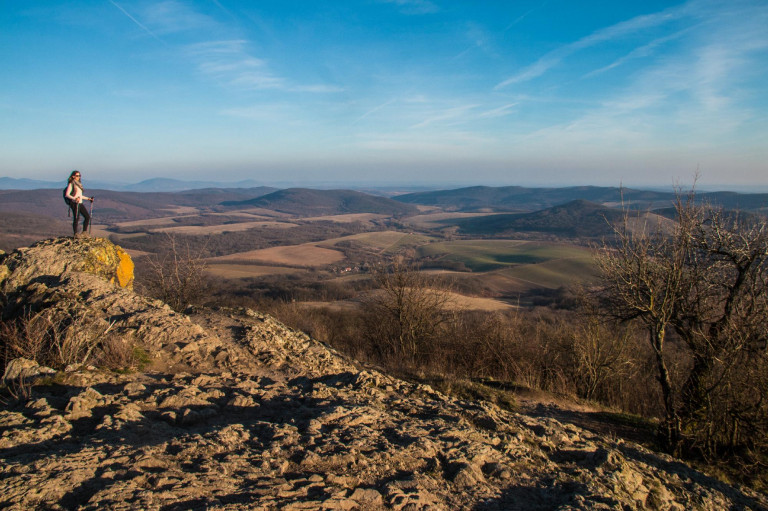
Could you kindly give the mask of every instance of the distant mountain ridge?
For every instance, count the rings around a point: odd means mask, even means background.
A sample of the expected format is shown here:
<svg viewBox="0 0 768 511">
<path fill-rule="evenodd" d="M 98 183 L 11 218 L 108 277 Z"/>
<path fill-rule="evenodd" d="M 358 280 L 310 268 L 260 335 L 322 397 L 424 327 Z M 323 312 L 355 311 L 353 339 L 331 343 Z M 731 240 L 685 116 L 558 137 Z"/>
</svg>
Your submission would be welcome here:
<svg viewBox="0 0 768 511">
<path fill-rule="evenodd" d="M 492 187 L 484 186 L 476 186 L 456 189 L 404 194 L 393 198 L 405 203 L 440 207 L 447 210 L 466 212 L 476 211 L 523 212 L 537 211 L 575 200 L 584 200 L 600 204 L 617 207 L 623 204 L 630 208 L 643 209 L 653 209 L 671 207 L 676 197 L 674 192 L 668 192 L 612 187 L 583 186 L 555 188 L 529 188 L 518 186 Z M 697 199 L 730 209 L 756 210 L 768 208 L 768 193 L 747 194 L 724 191 L 718 192 L 696 192 Z"/>
<path fill-rule="evenodd" d="M 90 188 L 118 191 L 147 192 L 177 192 L 191 190 L 211 188 L 233 189 L 262 187 L 263 183 L 252 179 L 231 182 L 209 181 L 189 181 L 160 177 L 145 180 L 132 184 L 109 182 L 98 180 L 90 180 L 84 175 L 84 183 Z M 20 178 L 0 177 L 0 190 L 64 189 L 68 175 L 64 175 L 60 181 L 49 181 Z"/>
<path fill-rule="evenodd" d="M 221 203 L 222 206 L 233 207 L 251 206 L 268 209 L 301 216 L 317 216 L 356 213 L 370 213 L 397 216 L 414 214 L 418 211 L 416 207 L 387 198 L 350 190 L 320 190 L 304 188 L 288 188 L 252 199 L 241 201 L 226 201 Z"/>
<path fill-rule="evenodd" d="M 672 206 L 676 195 L 672 192 L 614 187 L 586 186 L 555 187 L 491 186 L 476 186 L 398 194 L 397 190 L 408 187 L 368 187 L 364 189 L 353 187 L 359 193 L 371 196 L 390 197 L 401 204 L 422 205 L 439 207 L 447 211 L 468 212 L 529 212 L 541 210 L 574 200 L 585 200 L 612 207 L 618 207 L 622 204 L 635 209 L 660 209 Z M 88 179 L 86 174 L 84 183 L 89 190 L 94 189 L 127 192 L 156 193 L 169 193 L 216 189 L 226 190 L 237 194 L 242 189 L 267 189 L 275 191 L 283 187 L 264 186 L 261 182 L 251 179 L 234 182 L 204 181 L 189 181 L 159 177 L 132 184 L 108 182 Z M 748 211 L 768 210 L 768 193 L 742 193 L 730 191 L 698 192 L 697 198 L 717 206 Z M 59 181 L 49 181 L 0 177 L 0 190 L 20 190 L 63 189 L 66 182 L 66 175 Z M 333 192 L 338 190 L 323 188 L 290 187 L 285 190 L 297 189 Z"/>
</svg>

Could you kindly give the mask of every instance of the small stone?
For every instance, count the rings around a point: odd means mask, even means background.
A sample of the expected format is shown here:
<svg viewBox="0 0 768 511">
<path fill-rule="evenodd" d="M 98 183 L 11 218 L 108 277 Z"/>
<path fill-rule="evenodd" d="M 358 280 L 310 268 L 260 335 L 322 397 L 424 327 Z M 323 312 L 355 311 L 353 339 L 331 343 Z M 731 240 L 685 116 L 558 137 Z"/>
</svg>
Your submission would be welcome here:
<svg viewBox="0 0 768 511">
<path fill-rule="evenodd" d="M 383 498 L 381 494 L 374 489 L 357 488 L 349 498 L 357 502 L 363 506 L 383 506 Z"/>
<path fill-rule="evenodd" d="M 480 470 L 473 465 L 463 463 L 458 469 L 452 479 L 454 483 L 460 487 L 471 487 L 477 485 L 478 483 L 485 482 L 485 478 Z"/>
<path fill-rule="evenodd" d="M 137 382 L 131 382 L 126 384 L 124 388 L 124 392 L 132 396 L 143 393 L 146 389 L 146 386 L 141 383 Z"/>
<path fill-rule="evenodd" d="M 55 370 L 40 365 L 33 360 L 22 358 L 17 358 L 10 361 L 7 365 L 2 378 L 4 384 L 8 385 L 8 383 L 17 380 L 34 378 L 41 374 L 52 374 L 56 372 Z"/>
</svg>

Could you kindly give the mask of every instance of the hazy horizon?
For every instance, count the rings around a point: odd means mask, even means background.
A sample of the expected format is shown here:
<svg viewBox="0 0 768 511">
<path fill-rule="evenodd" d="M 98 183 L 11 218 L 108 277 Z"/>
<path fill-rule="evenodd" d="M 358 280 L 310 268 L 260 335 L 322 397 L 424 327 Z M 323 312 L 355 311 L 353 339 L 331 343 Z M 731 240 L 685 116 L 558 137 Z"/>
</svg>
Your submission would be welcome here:
<svg viewBox="0 0 768 511">
<path fill-rule="evenodd" d="M 191 184 L 189 188 L 178 188 L 178 191 L 201 188 L 210 186 L 224 188 L 269 187 L 281 189 L 294 188 L 325 189 L 377 190 L 384 191 L 401 189 L 405 191 L 430 190 L 448 190 L 472 187 L 502 187 L 517 186 L 525 188 L 559 188 L 600 186 L 617 188 L 621 187 L 653 191 L 671 192 L 678 189 L 687 190 L 693 185 L 698 192 L 708 192 L 727 191 L 741 193 L 768 193 L 768 185 L 749 185 L 715 184 L 703 185 L 694 182 L 693 178 L 688 181 L 679 181 L 673 184 L 666 184 L 631 186 L 623 183 L 600 185 L 578 184 L 538 184 L 479 182 L 447 182 L 443 181 L 421 182 L 416 181 L 408 182 L 346 181 L 304 181 L 254 180 L 248 179 L 235 181 L 221 180 L 197 180 L 160 176 L 136 181 L 86 180 L 85 185 L 88 189 L 105 189 L 117 191 L 144 184 L 148 185 L 155 181 L 168 181 Z M 42 183 L 48 188 L 58 189 L 67 180 L 39 180 L 31 178 L 15 178 L 7 176 L 0 176 L 0 190 L 17 189 L 35 189 L 25 186 L 18 188 L 4 186 L 6 179 L 17 180 L 22 183 L 27 181 L 35 183 Z"/>
<path fill-rule="evenodd" d="M 531 0 L 477 4 L 444 0 L 371 0 L 324 3 L 248 2 L 240 0 L 106 0 L 102 2 L 43 0 L 32 3 L 8 3 L 0 16 L 0 60 L 7 71 L 0 79 L 0 175 L 51 181 L 65 179 L 71 169 L 80 169 L 87 181 L 137 182 L 160 175 L 174 179 L 300 183 L 356 183 L 362 186 L 459 186 L 472 185 L 669 187 L 690 184 L 698 172 L 700 189 L 748 189 L 768 187 L 768 30 L 768 4 L 761 0 L 707 0 L 604 3 Z"/>
</svg>

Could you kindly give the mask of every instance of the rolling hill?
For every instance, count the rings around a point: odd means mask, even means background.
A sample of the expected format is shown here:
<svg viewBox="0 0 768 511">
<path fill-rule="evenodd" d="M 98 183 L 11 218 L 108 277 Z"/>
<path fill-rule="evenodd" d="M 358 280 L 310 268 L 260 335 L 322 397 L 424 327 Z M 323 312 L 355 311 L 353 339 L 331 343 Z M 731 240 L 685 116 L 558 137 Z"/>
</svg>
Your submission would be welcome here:
<svg viewBox="0 0 768 511">
<path fill-rule="evenodd" d="M 499 235 L 517 232 L 537 232 L 548 233 L 570 237 L 599 237 L 613 234 L 611 224 L 622 219 L 623 214 L 621 210 L 605 207 L 595 203 L 584 200 L 575 200 L 565 204 L 530 213 L 512 214 L 502 214 L 450 220 L 451 225 L 459 225 L 459 230 L 462 234 L 481 235 Z"/>
<path fill-rule="evenodd" d="M 406 194 L 394 198 L 405 203 L 437 206 L 447 210 L 466 211 L 478 211 L 482 210 L 499 211 L 536 211 L 578 199 L 601 203 L 620 203 L 622 198 L 622 189 L 615 187 L 603 187 L 587 186 L 556 188 L 529 188 L 517 186 L 497 187 L 478 186 L 465 188 Z M 625 189 L 623 192 L 625 201 L 638 202 L 648 205 L 669 205 L 675 194 L 669 193 Z"/>
<path fill-rule="evenodd" d="M 670 192 L 609 187 L 586 186 L 555 188 L 529 188 L 517 186 L 497 187 L 477 186 L 472 187 L 405 194 L 395 197 L 395 200 L 410 204 L 436 206 L 448 211 L 456 211 L 469 212 L 473 211 L 530 212 L 540 210 L 575 200 L 584 200 L 600 204 L 618 206 L 623 203 L 634 209 L 648 209 L 667 208 L 673 205 L 675 194 Z M 729 209 L 759 210 L 768 208 L 768 194 L 763 193 L 747 194 L 732 192 L 696 192 L 697 199 L 704 202 Z"/>
<path fill-rule="evenodd" d="M 247 200 L 221 202 L 222 206 L 242 208 L 248 206 L 268 209 L 300 216 L 314 216 L 359 213 L 371 213 L 400 216 L 417 213 L 417 207 L 383 197 L 369 195 L 364 193 L 350 190 L 321 190 L 301 188 L 292 188 L 278 191 L 259 197 Z"/>
</svg>

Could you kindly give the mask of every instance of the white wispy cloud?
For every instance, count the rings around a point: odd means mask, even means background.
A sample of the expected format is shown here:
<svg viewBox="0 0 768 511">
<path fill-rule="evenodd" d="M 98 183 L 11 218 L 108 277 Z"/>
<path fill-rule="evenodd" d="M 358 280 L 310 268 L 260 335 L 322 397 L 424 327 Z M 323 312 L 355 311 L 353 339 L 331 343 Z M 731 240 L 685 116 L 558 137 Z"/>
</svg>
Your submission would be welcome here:
<svg viewBox="0 0 768 511">
<path fill-rule="evenodd" d="M 166 0 L 160 2 L 149 4 L 143 13 L 143 18 L 146 24 L 159 34 L 167 34 L 192 31 L 205 30 L 214 30 L 219 28 L 219 24 L 212 18 L 202 14 L 194 10 L 185 4 L 174 0 Z"/>
<path fill-rule="evenodd" d="M 249 57 L 247 57 L 241 60 L 229 61 L 231 62 L 223 61 L 211 60 L 204 62 L 199 65 L 200 70 L 208 74 L 217 74 L 236 73 L 251 69 L 261 69 L 266 67 L 266 62 L 260 59 Z"/>
<path fill-rule="evenodd" d="M 233 40 L 207 41 L 188 45 L 185 49 L 187 56 L 197 63 L 198 69 L 201 73 L 225 84 L 239 88 L 258 89 L 276 89 L 285 87 L 285 80 L 273 73 L 265 60 L 251 56 L 247 51 L 248 41 L 243 39 L 231 39 Z"/>
<path fill-rule="evenodd" d="M 506 116 L 512 114 L 514 109 L 518 104 L 516 101 L 515 103 L 511 103 L 500 106 L 479 114 L 478 118 L 494 118 Z"/>
<path fill-rule="evenodd" d="M 589 78 L 603 73 L 619 67 L 633 60 L 649 57 L 655 53 L 665 44 L 671 41 L 678 39 L 691 30 L 689 28 L 664 37 L 658 38 L 648 43 L 634 49 L 629 53 L 605 66 L 585 74 L 582 78 Z"/>
<path fill-rule="evenodd" d="M 189 45 L 186 49 L 186 54 L 196 62 L 200 72 L 220 82 L 232 87 L 240 89 L 263 90 L 269 89 L 300 93 L 328 94 L 341 92 L 345 89 L 334 85 L 318 83 L 314 84 L 294 84 L 288 79 L 277 74 L 271 69 L 267 60 L 255 57 L 248 52 L 248 40 L 236 39 L 221 41 L 208 41 Z"/>
<path fill-rule="evenodd" d="M 281 90 L 286 92 L 328 94 L 341 92 L 345 89 L 335 85 L 319 83 L 294 83 L 289 79 L 280 75 L 272 69 L 268 60 L 253 55 L 250 50 L 251 42 L 243 37 L 215 39 L 200 39 L 200 35 L 209 36 L 215 34 L 229 35 L 238 31 L 206 15 L 199 13 L 189 6 L 175 0 L 166 0 L 151 4 L 139 14 L 133 15 L 114 0 L 107 0 L 145 32 L 164 44 L 170 45 L 159 36 L 169 37 L 173 34 L 183 34 L 187 40 L 192 39 L 181 47 L 184 56 L 196 65 L 200 73 L 217 81 L 223 85 L 237 89 L 264 90 Z M 219 9 L 232 16 L 219 2 L 215 2 Z"/>
<path fill-rule="evenodd" d="M 297 112 L 294 105 L 269 103 L 270 104 L 260 104 L 224 109 L 218 112 L 224 116 L 241 118 L 266 122 L 286 122 L 286 120 L 296 117 Z"/>
<path fill-rule="evenodd" d="M 402 13 L 406 14 L 415 15 L 431 14 L 440 11 L 440 8 L 433 2 L 429 0 L 379 0 L 385 3 L 397 5 Z"/>
<path fill-rule="evenodd" d="M 398 100 L 397 98 L 393 98 L 370 109 L 365 112 L 354 120 L 352 121 L 351 125 L 354 125 L 358 123 L 377 112 L 382 110 L 391 105 L 397 102 Z"/>
<path fill-rule="evenodd" d="M 640 70 L 628 85 L 569 121 L 547 126 L 533 132 L 520 141 L 521 145 L 540 149 L 557 145 L 567 151 L 588 147 L 623 149 L 656 148 L 673 147 L 696 154 L 738 140 L 741 136 L 740 130 L 753 121 L 756 114 L 742 96 L 747 88 L 744 75 L 750 73 L 754 63 L 750 56 L 756 50 L 754 38 L 726 37 L 725 33 L 713 26 L 706 28 L 711 40 L 687 53 L 670 56 Z M 734 29 L 730 27 L 720 27 L 728 32 Z"/>
<path fill-rule="evenodd" d="M 667 11 L 656 20 L 647 18 L 600 31 L 556 54 L 546 56 L 527 70 L 528 76 L 517 75 L 520 79 L 537 76 L 558 63 L 558 57 L 595 43 L 641 27 L 665 22 L 666 16 L 687 16 L 686 28 L 642 45 L 626 55 L 581 77 L 589 77 L 619 67 L 634 59 L 646 58 L 619 82 L 601 90 L 600 97 L 583 96 L 593 101 L 567 109 L 570 119 L 564 120 L 561 110 L 552 118 L 559 119 L 549 126 L 543 121 L 514 147 L 541 151 L 556 145 L 566 151 L 577 152 L 587 147 L 617 150 L 654 151 L 675 147 L 695 155 L 728 144 L 737 145 L 751 135 L 750 126 L 764 124 L 761 112 L 753 107 L 753 101 L 764 94 L 762 83 L 768 76 L 763 64 L 768 48 L 768 5 L 763 2 L 741 1 L 722 3 L 703 0 L 689 3 L 671 13 Z M 666 46 L 675 39 L 675 46 Z"/>
<path fill-rule="evenodd" d="M 498 52 L 493 43 L 493 38 L 485 28 L 479 24 L 474 22 L 467 22 L 464 34 L 469 43 L 468 46 L 453 57 L 454 61 L 470 53 L 472 50 L 477 49 L 489 55 L 496 56 Z"/>
<path fill-rule="evenodd" d="M 187 52 L 196 55 L 207 56 L 219 54 L 220 55 L 244 54 L 248 41 L 244 39 L 230 39 L 226 40 L 208 40 L 186 45 Z"/>
<path fill-rule="evenodd" d="M 429 116 L 417 123 L 410 126 L 410 129 L 421 129 L 436 124 L 447 124 L 456 125 L 467 121 L 467 115 L 479 106 L 476 104 L 468 104 L 449 108 L 441 108 L 431 112 Z"/>
<path fill-rule="evenodd" d="M 260 70 L 246 70 L 237 72 L 235 76 L 227 82 L 232 86 L 249 89 L 285 89 L 285 79 L 274 75 L 266 69 Z"/>
<path fill-rule="evenodd" d="M 326 84 L 308 84 L 306 85 L 296 85 L 289 87 L 289 90 L 293 92 L 302 92 L 322 94 L 328 94 L 344 92 L 346 90 L 342 87 Z"/>
<path fill-rule="evenodd" d="M 630 35 L 642 30 L 655 27 L 671 22 L 689 14 L 691 10 L 689 4 L 672 8 L 653 14 L 639 16 L 596 31 L 574 42 L 551 51 L 532 64 L 528 66 L 521 71 L 496 85 L 495 89 L 501 89 L 510 85 L 531 80 L 541 76 L 561 62 L 566 58 L 579 51 L 599 44 Z"/>
</svg>

